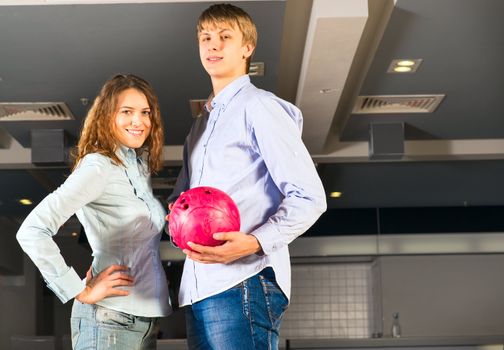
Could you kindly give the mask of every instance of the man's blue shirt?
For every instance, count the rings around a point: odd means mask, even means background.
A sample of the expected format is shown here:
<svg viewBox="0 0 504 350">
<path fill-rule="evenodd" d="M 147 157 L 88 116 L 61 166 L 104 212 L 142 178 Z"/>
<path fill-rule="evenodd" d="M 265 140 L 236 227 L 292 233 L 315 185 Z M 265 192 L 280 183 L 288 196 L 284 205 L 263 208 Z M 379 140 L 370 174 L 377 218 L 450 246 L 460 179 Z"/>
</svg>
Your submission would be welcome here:
<svg viewBox="0 0 504 350">
<path fill-rule="evenodd" d="M 255 236 L 261 245 L 263 252 L 245 257 L 230 264 L 201 264 L 186 258 L 179 296 L 180 305 L 190 304 L 230 288 L 268 266 L 273 266 L 277 281 L 286 296 L 290 297 L 291 280 L 288 244 L 308 229 L 326 209 L 325 192 L 312 160 L 301 139 L 302 115 L 297 107 L 251 84 L 249 76 L 245 75 L 235 80 L 224 88 L 211 102 L 211 111 L 206 110 L 194 123 L 184 147 L 184 165 L 179 177 L 172 199 L 181 192 L 197 186 L 211 186 L 222 190 L 232 197 L 239 209 L 241 217 L 241 231 Z"/>
</svg>

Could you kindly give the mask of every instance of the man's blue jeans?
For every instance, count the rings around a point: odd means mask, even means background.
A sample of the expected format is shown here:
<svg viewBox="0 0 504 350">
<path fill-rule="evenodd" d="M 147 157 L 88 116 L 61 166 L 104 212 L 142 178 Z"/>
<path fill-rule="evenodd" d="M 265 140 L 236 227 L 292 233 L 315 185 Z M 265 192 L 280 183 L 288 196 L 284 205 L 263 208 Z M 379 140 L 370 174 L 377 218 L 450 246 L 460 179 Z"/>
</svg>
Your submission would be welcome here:
<svg viewBox="0 0 504 350">
<path fill-rule="evenodd" d="M 240 283 L 234 287 L 217 295 L 207 298 L 194 304 L 186 309 L 187 336 L 189 349 L 194 350 L 263 350 L 278 349 L 280 322 L 288 304 L 287 299 L 276 283 L 273 269 L 268 267 L 256 275 Z"/>
</svg>

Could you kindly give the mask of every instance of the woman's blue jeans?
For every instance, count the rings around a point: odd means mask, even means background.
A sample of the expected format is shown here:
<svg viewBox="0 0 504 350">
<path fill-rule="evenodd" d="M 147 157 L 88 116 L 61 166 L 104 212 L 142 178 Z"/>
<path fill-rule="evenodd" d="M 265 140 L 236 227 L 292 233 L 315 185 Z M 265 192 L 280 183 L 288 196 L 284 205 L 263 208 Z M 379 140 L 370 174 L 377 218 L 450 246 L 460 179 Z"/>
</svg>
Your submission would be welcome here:
<svg viewBox="0 0 504 350">
<path fill-rule="evenodd" d="M 256 275 L 240 283 L 234 287 L 217 295 L 207 298 L 194 304 L 186 309 L 186 318 L 188 345 L 190 350 L 274 350 L 278 349 L 279 335 L 279 330 L 283 314 L 289 302 L 276 283 L 273 269 L 268 267 Z"/>
<path fill-rule="evenodd" d="M 157 318 L 152 318 L 140 317 L 102 307 L 97 305 L 84 304 L 75 300 L 73 305 L 71 319 L 72 347 L 75 350 L 82 350 L 86 349 L 93 350 L 111 349 L 124 350 L 156 350 L 157 332 L 159 327 Z"/>
</svg>

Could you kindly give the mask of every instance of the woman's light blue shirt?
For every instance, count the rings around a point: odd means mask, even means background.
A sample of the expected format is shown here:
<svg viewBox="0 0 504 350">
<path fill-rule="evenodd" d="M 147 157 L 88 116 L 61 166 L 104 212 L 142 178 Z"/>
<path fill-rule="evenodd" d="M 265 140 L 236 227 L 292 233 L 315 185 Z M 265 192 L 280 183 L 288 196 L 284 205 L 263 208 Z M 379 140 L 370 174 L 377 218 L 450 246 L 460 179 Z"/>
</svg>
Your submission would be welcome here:
<svg viewBox="0 0 504 350">
<path fill-rule="evenodd" d="M 69 217 L 75 213 L 84 228 L 93 253 L 92 271 L 95 276 L 101 271 L 113 264 L 127 265 L 135 281 L 132 287 L 121 287 L 129 290 L 130 294 L 125 296 L 107 298 L 97 303 L 104 307 L 138 316 L 151 317 L 167 316 L 171 311 L 166 278 L 160 258 L 159 247 L 161 232 L 164 226 L 165 211 L 160 202 L 154 197 L 150 183 L 150 178 L 145 161 L 137 157 L 133 149 L 120 147 L 117 153 L 125 166 L 116 166 L 110 158 L 99 154 L 88 154 L 60 187 L 48 196 L 30 213 L 21 226 L 16 236 L 23 249 L 30 257 L 41 272 L 48 286 L 63 303 L 73 298 L 83 290 L 84 283 L 72 267 L 67 266 L 56 244 L 52 238 Z"/>
</svg>

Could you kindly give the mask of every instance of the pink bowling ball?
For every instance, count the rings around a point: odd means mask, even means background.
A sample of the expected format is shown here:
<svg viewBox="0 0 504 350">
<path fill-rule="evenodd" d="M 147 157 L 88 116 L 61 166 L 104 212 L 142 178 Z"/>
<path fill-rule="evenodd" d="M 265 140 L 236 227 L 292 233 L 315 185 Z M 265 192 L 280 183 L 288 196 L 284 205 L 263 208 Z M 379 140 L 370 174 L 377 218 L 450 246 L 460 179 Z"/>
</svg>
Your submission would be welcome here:
<svg viewBox="0 0 504 350">
<path fill-rule="evenodd" d="M 201 245 L 210 246 L 222 245 L 226 241 L 221 241 L 213 239 L 212 235 L 217 232 L 240 231 L 240 217 L 238 209 L 231 197 L 221 190 L 211 187 L 195 187 L 181 194 L 178 199 L 174 202 L 170 214 L 170 218 L 168 226 L 170 234 L 174 243 L 181 249 L 190 249 L 186 242 L 193 242 Z"/>
</svg>

